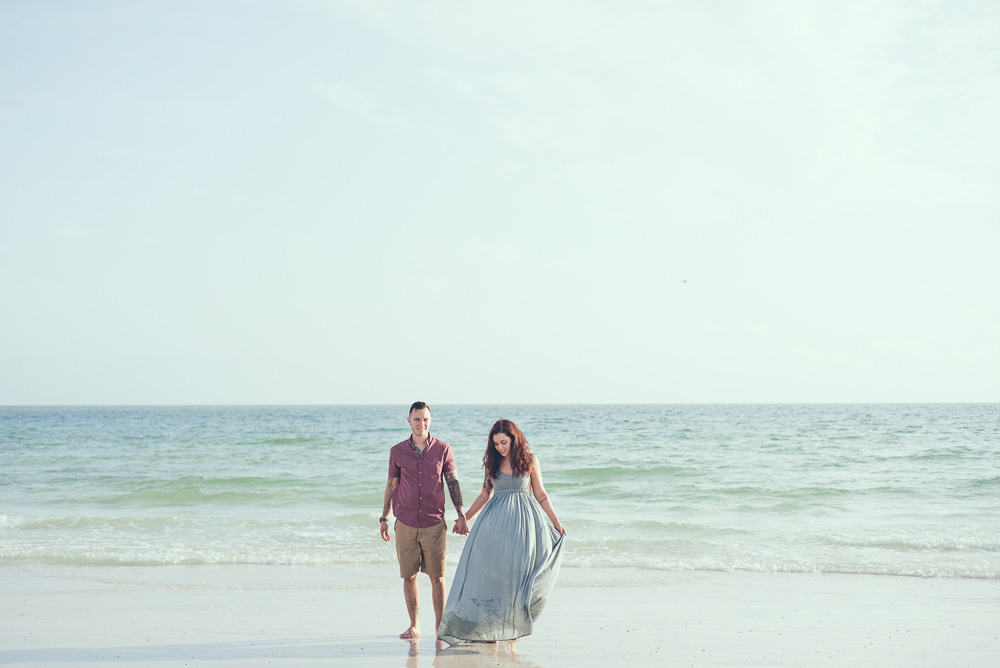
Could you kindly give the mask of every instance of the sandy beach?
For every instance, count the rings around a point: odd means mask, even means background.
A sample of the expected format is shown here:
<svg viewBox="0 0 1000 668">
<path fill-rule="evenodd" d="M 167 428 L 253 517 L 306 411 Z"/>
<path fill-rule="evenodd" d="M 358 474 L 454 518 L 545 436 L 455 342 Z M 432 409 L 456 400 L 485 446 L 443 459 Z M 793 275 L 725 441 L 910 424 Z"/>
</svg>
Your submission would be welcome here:
<svg viewBox="0 0 1000 668">
<path fill-rule="evenodd" d="M 401 594 L 390 566 L 71 567 L 28 565 L 3 567 L 0 662 L 1 666 L 328 666 L 604 666 L 609 665 L 748 666 L 993 666 L 1000 653 L 1000 582 L 993 580 L 935 579 L 857 575 L 719 572 L 659 573 L 654 583 L 644 585 L 642 572 L 588 573 L 587 569 L 568 569 L 532 635 L 515 643 L 441 647 L 434 640 L 429 588 L 421 587 L 423 639 L 410 643 L 396 637 L 406 625 Z M 588 581 L 618 584 L 588 586 Z"/>
</svg>

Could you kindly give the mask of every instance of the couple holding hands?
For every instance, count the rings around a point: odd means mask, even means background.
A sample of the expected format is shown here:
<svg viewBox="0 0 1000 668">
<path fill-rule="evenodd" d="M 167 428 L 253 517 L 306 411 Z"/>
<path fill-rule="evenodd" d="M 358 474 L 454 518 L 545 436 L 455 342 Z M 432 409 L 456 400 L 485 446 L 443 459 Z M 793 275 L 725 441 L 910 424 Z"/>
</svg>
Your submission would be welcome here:
<svg viewBox="0 0 1000 668">
<path fill-rule="evenodd" d="M 438 637 L 450 643 L 511 640 L 530 634 L 558 575 L 565 532 L 544 489 L 539 463 L 521 430 L 511 420 L 497 420 L 490 431 L 484 457 L 485 479 L 481 492 L 468 510 L 464 511 L 453 452 L 448 444 L 430 435 L 431 411 L 423 401 L 412 404 L 407 420 L 412 432 L 409 438 L 390 449 L 388 480 L 379 528 L 384 541 L 391 541 L 387 516 L 391 510 L 395 516 L 396 548 L 410 625 L 400 638 L 419 637 L 417 574 L 420 570 L 430 576 Z M 452 532 L 468 536 L 446 606 L 444 581 L 447 527 L 444 518 L 444 484 L 458 515 Z M 479 513 L 479 518 L 470 531 L 466 523 Z"/>
</svg>

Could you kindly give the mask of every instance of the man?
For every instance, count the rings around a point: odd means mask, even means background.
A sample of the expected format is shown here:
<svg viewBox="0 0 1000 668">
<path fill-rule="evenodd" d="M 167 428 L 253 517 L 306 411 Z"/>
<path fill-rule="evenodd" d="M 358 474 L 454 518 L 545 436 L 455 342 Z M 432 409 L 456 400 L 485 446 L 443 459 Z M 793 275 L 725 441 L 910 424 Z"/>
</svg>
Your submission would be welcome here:
<svg viewBox="0 0 1000 668">
<path fill-rule="evenodd" d="M 395 517 L 396 550 L 410 625 L 400 638 L 410 639 L 419 637 L 418 594 L 417 577 L 419 570 L 427 573 L 431 582 L 436 628 L 440 624 L 445 600 L 445 585 L 444 581 L 447 527 L 444 518 L 445 504 L 442 479 L 447 486 L 458 516 L 453 531 L 466 536 L 468 531 L 453 454 L 449 444 L 430 436 L 431 411 L 425 402 L 412 403 L 407 421 L 412 433 L 408 439 L 393 446 L 390 451 L 388 481 L 385 491 L 383 511 L 380 520 L 380 532 L 384 541 L 391 541 L 387 517 L 391 509 Z"/>
</svg>

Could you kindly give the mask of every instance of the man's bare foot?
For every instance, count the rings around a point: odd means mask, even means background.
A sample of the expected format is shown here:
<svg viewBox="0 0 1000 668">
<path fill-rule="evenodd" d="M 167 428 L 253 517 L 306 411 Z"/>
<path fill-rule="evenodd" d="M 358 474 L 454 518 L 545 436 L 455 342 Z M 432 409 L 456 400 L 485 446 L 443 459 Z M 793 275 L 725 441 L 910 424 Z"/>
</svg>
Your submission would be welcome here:
<svg viewBox="0 0 1000 668">
<path fill-rule="evenodd" d="M 400 634 L 399 639 L 407 639 L 418 638 L 420 635 L 419 627 L 411 626 L 404 632 Z"/>
</svg>

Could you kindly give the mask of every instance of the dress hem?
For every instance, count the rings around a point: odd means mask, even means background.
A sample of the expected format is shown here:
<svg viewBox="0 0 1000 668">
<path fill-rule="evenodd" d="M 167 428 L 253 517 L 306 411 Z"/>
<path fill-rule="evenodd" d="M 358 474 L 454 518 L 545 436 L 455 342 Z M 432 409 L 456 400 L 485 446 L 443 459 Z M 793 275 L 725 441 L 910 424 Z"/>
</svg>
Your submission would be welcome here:
<svg viewBox="0 0 1000 668">
<path fill-rule="evenodd" d="M 517 637 L 493 640 L 481 640 L 465 639 L 454 636 L 437 636 L 437 639 L 444 641 L 450 645 L 463 644 L 489 644 L 499 642 L 508 642 L 515 641 L 533 634 L 527 633 Z"/>
</svg>

